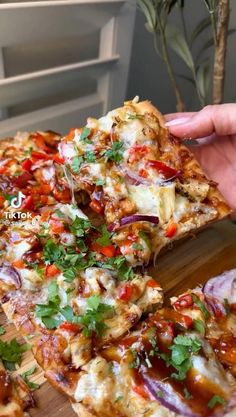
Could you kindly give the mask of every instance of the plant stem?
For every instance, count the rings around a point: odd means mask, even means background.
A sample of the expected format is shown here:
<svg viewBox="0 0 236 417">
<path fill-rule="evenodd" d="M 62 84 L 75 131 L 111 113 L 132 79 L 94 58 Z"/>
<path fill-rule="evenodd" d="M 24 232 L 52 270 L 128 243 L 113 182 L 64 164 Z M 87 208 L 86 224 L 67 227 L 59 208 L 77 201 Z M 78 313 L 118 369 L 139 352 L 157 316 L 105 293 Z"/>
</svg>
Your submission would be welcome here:
<svg viewBox="0 0 236 417">
<path fill-rule="evenodd" d="M 185 106 L 179 89 L 176 80 L 175 76 L 170 59 L 167 46 L 164 30 L 162 26 L 162 24 L 158 15 L 157 19 L 159 20 L 159 25 L 161 43 L 162 49 L 162 58 L 166 66 L 170 81 L 172 85 L 175 94 L 176 102 L 176 110 L 179 112 L 184 112 L 185 110 Z M 154 36 L 158 36 L 156 32 Z M 156 39 L 155 42 L 156 44 Z"/>
<path fill-rule="evenodd" d="M 229 6 L 229 0 L 219 0 L 217 29 L 216 38 L 217 42 L 215 48 L 214 62 L 213 71 L 213 103 L 216 104 L 222 103 L 223 99 L 224 86 L 225 72 L 225 64 L 227 45 L 227 38 L 229 19 L 229 15 L 230 11 Z"/>
</svg>

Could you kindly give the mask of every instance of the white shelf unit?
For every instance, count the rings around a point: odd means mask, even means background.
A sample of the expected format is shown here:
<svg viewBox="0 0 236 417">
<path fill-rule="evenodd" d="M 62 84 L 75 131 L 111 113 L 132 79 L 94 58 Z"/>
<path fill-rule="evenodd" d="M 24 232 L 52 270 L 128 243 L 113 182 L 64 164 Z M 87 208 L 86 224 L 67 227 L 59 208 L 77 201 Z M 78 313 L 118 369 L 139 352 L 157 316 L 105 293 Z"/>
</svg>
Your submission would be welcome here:
<svg viewBox="0 0 236 417">
<path fill-rule="evenodd" d="M 19 130 L 42 129 L 52 129 L 64 133 L 70 128 L 85 122 L 87 115 L 98 116 L 103 114 L 113 107 L 121 105 L 125 97 L 131 51 L 135 12 L 135 3 L 131 1 L 115 0 L 47 0 L 39 1 L 0 3 L 0 107 L 1 111 L 0 132 L 0 137 L 5 137 L 14 133 Z M 23 45 L 30 45 L 34 50 L 34 45 L 58 42 L 77 38 L 84 37 L 96 31 L 99 45 L 97 56 L 73 62 L 66 61 L 66 53 L 63 57 L 63 65 L 59 65 L 17 73 L 7 71 L 7 64 L 5 54 L 7 48 L 16 48 Z M 10 109 L 26 103 L 41 101 L 40 108 L 31 110 L 29 104 L 26 111 L 22 110 L 12 115 Z M 83 85 L 83 95 L 74 96 L 70 99 L 63 100 L 63 91 L 72 90 Z M 96 84 L 95 90 L 86 94 L 86 80 L 89 76 Z M 58 102 L 48 105 L 48 97 L 56 95 L 59 90 L 62 96 Z M 63 47 L 59 53 L 63 54 Z"/>
</svg>

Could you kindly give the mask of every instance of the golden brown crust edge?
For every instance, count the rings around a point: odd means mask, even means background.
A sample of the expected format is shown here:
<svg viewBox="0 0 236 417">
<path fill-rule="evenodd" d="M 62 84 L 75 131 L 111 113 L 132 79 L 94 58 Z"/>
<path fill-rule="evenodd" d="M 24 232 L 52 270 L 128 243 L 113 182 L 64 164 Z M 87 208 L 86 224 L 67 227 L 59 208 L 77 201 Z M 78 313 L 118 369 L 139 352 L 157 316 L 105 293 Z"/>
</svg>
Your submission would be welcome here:
<svg viewBox="0 0 236 417">
<path fill-rule="evenodd" d="M 218 211 L 218 216 L 217 220 L 222 219 L 232 213 L 232 209 L 228 205 L 219 190 L 214 186 L 210 185 L 209 197 L 209 201 L 211 205 L 215 207 Z M 153 113 L 158 119 L 161 127 L 166 133 L 168 136 L 168 130 L 165 125 L 165 120 L 163 116 L 155 106 L 149 101 L 145 100 L 138 103 L 132 103 L 137 109 L 137 113 L 142 114 L 149 113 Z M 182 150 L 186 151 L 187 149 L 189 155 L 191 158 L 192 167 L 205 176 L 207 180 L 209 180 L 202 168 L 189 148 L 185 145 L 179 140 L 178 145 L 180 151 Z"/>
</svg>

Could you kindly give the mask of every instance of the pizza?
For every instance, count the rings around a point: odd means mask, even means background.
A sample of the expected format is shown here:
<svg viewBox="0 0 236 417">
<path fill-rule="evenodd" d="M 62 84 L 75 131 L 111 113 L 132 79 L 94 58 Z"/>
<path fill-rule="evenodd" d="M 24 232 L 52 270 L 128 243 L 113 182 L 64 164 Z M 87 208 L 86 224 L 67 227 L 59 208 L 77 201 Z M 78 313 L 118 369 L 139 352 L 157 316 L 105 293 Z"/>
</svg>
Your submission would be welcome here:
<svg viewBox="0 0 236 417">
<path fill-rule="evenodd" d="M 161 114 L 148 101 L 140 102 L 136 100 L 125 102 L 123 107 L 113 110 L 100 119 L 88 118 L 87 123 L 83 128 L 73 129 L 61 142 L 59 146 L 60 154 L 64 161 L 66 168 L 70 171 L 75 189 L 90 197 L 90 207 L 97 213 L 103 215 L 109 230 L 113 232 L 113 240 L 120 248 L 121 252 L 132 265 L 148 263 L 152 255 L 157 253 L 171 242 L 182 237 L 193 233 L 210 222 L 220 219 L 231 212 L 213 182 L 206 177 L 190 150 L 178 139 L 169 134 Z"/>
<path fill-rule="evenodd" d="M 212 297 L 207 292 L 212 285 L 212 281 L 173 300 L 171 307 L 163 307 L 163 292 L 159 283 L 145 271 L 150 259 L 171 242 L 195 231 L 212 221 L 218 220 L 229 214 L 230 210 L 212 182 L 208 180 L 188 149 L 167 133 L 161 114 L 149 103 L 135 100 L 97 120 L 89 118 L 85 128 L 73 129 L 64 139 L 52 131 L 21 133 L 0 143 L 0 218 L 1 222 L 0 271 L 0 302 L 8 319 L 31 345 L 34 356 L 49 382 L 69 398 L 76 413 L 81 417 L 175 417 L 179 416 L 198 417 L 217 416 L 217 412 L 229 416 L 235 414 L 235 372 L 231 348 L 234 344 L 234 308 L 233 279 L 231 279 L 232 295 L 226 291 L 223 301 L 214 294 L 214 304 L 223 315 L 219 318 L 210 305 Z M 11 385 L 13 398 L 17 398 L 19 383 Z M 191 296 L 192 304 L 182 303 Z M 228 339 L 228 354 L 223 352 Z M 229 286 L 228 274 L 224 282 Z"/>
<path fill-rule="evenodd" d="M 163 307 L 138 324 L 137 328 L 116 343 L 101 349 L 99 355 L 82 368 L 79 381 L 75 392 L 73 406 L 80 417 L 121 416 L 175 417 L 180 416 L 235 416 L 236 411 L 235 348 L 236 327 L 235 304 L 235 287 L 236 271 L 232 270 L 207 282 L 202 288 L 191 290 L 172 300 L 172 307 Z"/>
</svg>

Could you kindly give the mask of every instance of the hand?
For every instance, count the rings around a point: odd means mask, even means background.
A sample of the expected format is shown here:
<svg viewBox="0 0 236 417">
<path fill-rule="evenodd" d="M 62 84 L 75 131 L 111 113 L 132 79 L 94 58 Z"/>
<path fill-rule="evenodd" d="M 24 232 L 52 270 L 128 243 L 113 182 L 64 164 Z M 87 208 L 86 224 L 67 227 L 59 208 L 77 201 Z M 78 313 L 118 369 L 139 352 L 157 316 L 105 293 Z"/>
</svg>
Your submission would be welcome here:
<svg viewBox="0 0 236 417">
<path fill-rule="evenodd" d="M 192 146 L 191 149 L 208 177 L 218 183 L 218 187 L 224 197 L 230 206 L 234 211 L 233 217 L 236 218 L 236 104 L 224 104 L 218 105 L 207 106 L 200 111 L 195 113 L 183 113 L 169 114 L 165 116 L 167 121 L 166 125 L 172 134 L 183 139 L 196 139 L 196 146 Z"/>
</svg>

